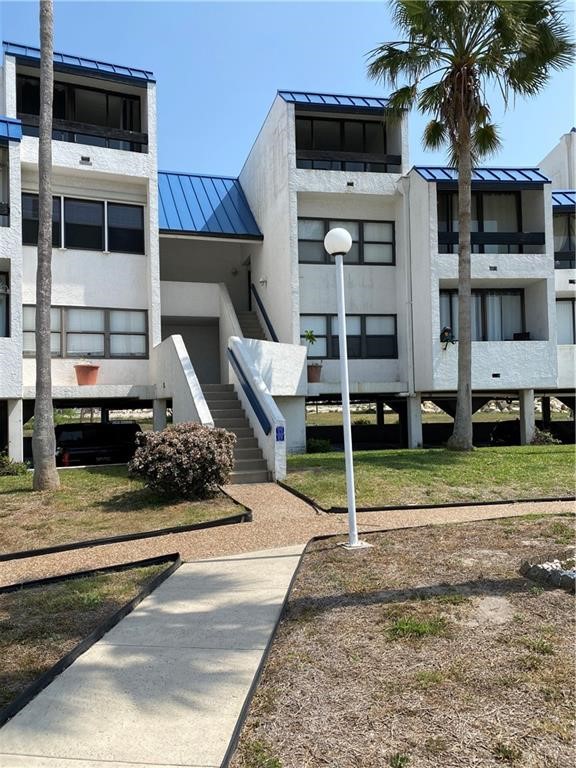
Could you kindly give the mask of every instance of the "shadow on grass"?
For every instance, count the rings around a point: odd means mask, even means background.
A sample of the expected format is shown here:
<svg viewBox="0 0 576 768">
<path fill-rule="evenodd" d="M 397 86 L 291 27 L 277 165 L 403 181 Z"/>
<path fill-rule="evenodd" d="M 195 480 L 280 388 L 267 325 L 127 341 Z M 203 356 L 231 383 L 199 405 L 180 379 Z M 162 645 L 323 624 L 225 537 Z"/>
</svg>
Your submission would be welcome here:
<svg viewBox="0 0 576 768">
<path fill-rule="evenodd" d="M 345 592 L 341 594 L 318 597 L 304 597 L 290 601 L 286 615 L 289 620 L 298 621 L 301 615 L 308 618 L 314 615 L 337 609 L 375 605 L 386 605 L 411 601 L 423 601 L 438 598 L 452 598 L 457 595 L 461 595 L 465 598 L 489 596 L 504 596 L 509 594 L 530 592 L 534 584 L 521 577 L 507 579 L 477 579 L 451 584 L 440 584 L 426 587 L 380 590 L 369 592 Z M 542 589 L 549 590 L 554 588 L 542 586 Z"/>
</svg>

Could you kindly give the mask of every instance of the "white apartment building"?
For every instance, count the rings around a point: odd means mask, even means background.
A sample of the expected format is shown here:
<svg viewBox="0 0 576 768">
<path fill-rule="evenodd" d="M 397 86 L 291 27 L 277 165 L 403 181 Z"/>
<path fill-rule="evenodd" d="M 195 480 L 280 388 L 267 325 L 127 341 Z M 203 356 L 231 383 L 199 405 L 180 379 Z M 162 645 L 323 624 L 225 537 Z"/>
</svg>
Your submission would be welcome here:
<svg viewBox="0 0 576 768">
<path fill-rule="evenodd" d="M 168 407 L 174 421 L 194 420 L 231 429 L 238 435 L 235 480 L 252 481 L 285 476 L 286 453 L 306 450 L 305 404 L 314 400 L 339 401 L 335 274 L 321 243 L 328 228 L 344 225 L 354 237 L 345 268 L 351 391 L 354 400 L 376 402 L 380 424 L 385 403 L 400 414 L 399 445 L 423 445 L 421 401 L 430 398 L 451 414 L 455 402 L 457 344 L 441 344 L 440 331 L 448 324 L 457 336 L 456 178 L 450 169 L 409 167 L 406 120 L 389 125 L 384 117 L 385 99 L 279 91 L 238 179 L 156 170 L 156 84 L 151 72 L 55 53 L 53 304 L 53 383 L 55 407 L 153 408 L 156 428 L 164 426 Z M 534 395 L 557 395 L 573 406 L 574 338 L 556 332 L 568 298 L 574 319 L 574 231 L 569 209 L 568 269 L 555 270 L 551 183 L 543 172 L 533 169 L 477 169 L 474 179 L 473 291 L 474 301 L 473 389 L 476 408 L 495 397 L 519 398 L 522 406 L 521 438 L 528 442 L 534 429 Z M 0 79 L 0 235 L 0 449 L 21 458 L 23 423 L 32 416 L 34 399 L 34 324 L 37 212 L 38 49 L 6 43 Z M 99 364 L 97 384 L 79 385 L 74 366 L 84 360 Z M 319 381 L 307 381 L 307 363 L 322 363 Z M 301 343 L 306 330 L 313 330 L 317 342 L 308 348 Z"/>
</svg>

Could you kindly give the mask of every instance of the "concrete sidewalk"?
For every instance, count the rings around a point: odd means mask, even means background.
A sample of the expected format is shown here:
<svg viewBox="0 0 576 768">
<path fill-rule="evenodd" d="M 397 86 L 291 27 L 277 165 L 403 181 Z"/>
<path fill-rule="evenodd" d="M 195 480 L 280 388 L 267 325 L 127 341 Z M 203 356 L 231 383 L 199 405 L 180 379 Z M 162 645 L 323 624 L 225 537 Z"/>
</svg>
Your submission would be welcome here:
<svg viewBox="0 0 576 768">
<path fill-rule="evenodd" d="M 186 563 L 128 616 L 83 655 L 0 730 L 0 765 L 4 768 L 153 768 L 172 766 L 220 768 L 245 701 L 280 613 L 304 545 Z"/>
</svg>

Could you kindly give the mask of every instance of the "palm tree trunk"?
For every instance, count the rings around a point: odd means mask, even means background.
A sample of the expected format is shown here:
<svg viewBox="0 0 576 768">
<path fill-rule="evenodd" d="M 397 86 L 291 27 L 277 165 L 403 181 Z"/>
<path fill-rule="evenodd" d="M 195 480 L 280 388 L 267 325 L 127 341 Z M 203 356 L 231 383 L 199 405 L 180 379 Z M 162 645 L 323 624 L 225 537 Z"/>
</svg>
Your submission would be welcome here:
<svg viewBox="0 0 576 768">
<path fill-rule="evenodd" d="M 50 323 L 52 277 L 51 270 L 52 248 L 52 185 L 51 180 L 52 158 L 53 53 L 53 0 L 40 0 L 40 30 L 41 50 L 40 83 L 39 148 L 39 217 L 36 292 L 36 326 L 35 330 L 36 352 L 36 393 L 32 444 L 34 464 L 33 489 L 44 490 L 58 488 L 60 484 L 55 458 L 55 438 L 53 416 L 51 370 L 51 332 Z"/>
<path fill-rule="evenodd" d="M 458 157 L 459 240 L 458 281 L 458 382 L 456 412 L 453 432 L 448 442 L 448 448 L 456 450 L 467 451 L 473 449 L 472 418 L 472 401 L 471 392 L 472 388 L 471 305 L 471 185 L 472 167 L 470 125 L 466 119 L 461 124 Z"/>
</svg>

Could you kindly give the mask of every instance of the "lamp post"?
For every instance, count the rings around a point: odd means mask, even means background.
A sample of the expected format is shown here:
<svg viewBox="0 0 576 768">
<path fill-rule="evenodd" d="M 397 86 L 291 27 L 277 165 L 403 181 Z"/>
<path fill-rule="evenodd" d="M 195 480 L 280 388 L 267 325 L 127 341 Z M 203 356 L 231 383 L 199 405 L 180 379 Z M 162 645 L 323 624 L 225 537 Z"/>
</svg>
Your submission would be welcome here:
<svg viewBox="0 0 576 768">
<path fill-rule="evenodd" d="M 337 286 L 339 340 L 340 374 L 341 381 L 345 458 L 348 512 L 349 540 L 345 548 L 350 549 L 364 548 L 370 546 L 366 543 L 359 540 L 357 528 L 352 444 L 349 388 L 348 363 L 345 306 L 343 258 L 352 247 L 352 238 L 349 232 L 343 228 L 334 228 L 327 233 L 324 240 L 324 245 L 327 252 L 335 258 Z"/>
</svg>

